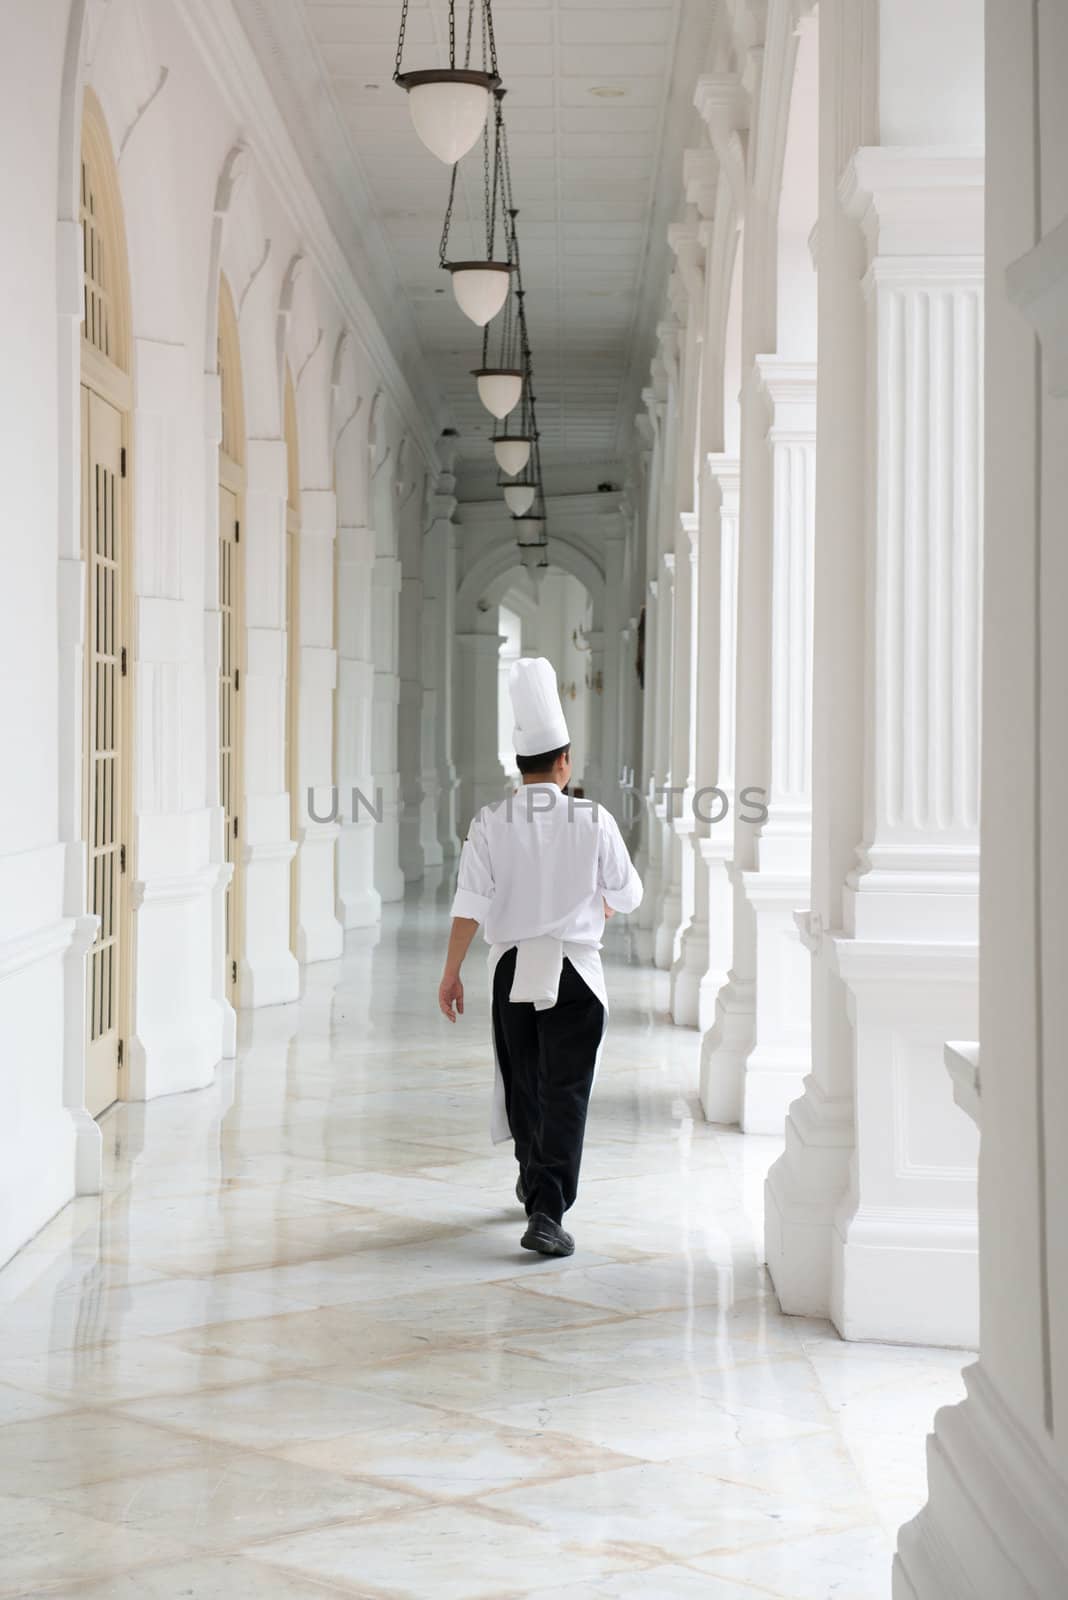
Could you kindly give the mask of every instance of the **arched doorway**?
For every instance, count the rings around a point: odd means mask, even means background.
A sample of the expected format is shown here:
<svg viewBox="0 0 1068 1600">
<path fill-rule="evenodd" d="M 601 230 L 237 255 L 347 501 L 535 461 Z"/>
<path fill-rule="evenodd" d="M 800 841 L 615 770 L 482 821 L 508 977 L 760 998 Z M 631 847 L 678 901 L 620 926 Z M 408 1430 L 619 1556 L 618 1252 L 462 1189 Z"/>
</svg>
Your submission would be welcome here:
<svg viewBox="0 0 1068 1600">
<path fill-rule="evenodd" d="M 244 562 L 241 535 L 245 486 L 245 425 L 238 325 L 231 292 L 225 276 L 219 278 L 218 354 L 222 424 L 219 457 L 219 603 L 221 629 L 219 683 L 219 768 L 220 802 L 224 815 L 225 859 L 232 869 L 226 891 L 224 927 L 227 997 L 236 1006 L 242 943 L 242 885 L 240 835 L 240 813 L 243 790 L 243 732 L 240 697 L 244 627 Z"/>
<path fill-rule="evenodd" d="M 286 555 L 286 622 L 287 638 L 286 661 L 286 777 L 290 800 L 290 823 L 292 839 L 299 841 L 307 819 L 301 805 L 299 701 L 300 630 L 299 625 L 300 591 L 300 470 L 299 439 L 295 393 L 288 361 L 285 366 L 284 399 L 284 429 L 287 463 Z M 292 860 L 290 890 L 290 949 L 297 955 L 297 930 L 299 918 L 299 890 L 300 850 L 298 845 Z"/>
<path fill-rule="evenodd" d="M 86 1105 L 96 1117 L 122 1094 L 125 1044 L 130 1005 L 129 860 L 131 697 L 129 616 L 132 590 L 128 458 L 132 396 L 128 270 L 118 178 L 105 118 L 92 91 L 86 89 L 81 152 L 81 209 L 84 298 L 81 350 L 81 537 L 86 583 L 83 725 L 83 815 L 86 846 L 87 910 L 100 921 L 88 959 L 87 996 Z"/>
</svg>

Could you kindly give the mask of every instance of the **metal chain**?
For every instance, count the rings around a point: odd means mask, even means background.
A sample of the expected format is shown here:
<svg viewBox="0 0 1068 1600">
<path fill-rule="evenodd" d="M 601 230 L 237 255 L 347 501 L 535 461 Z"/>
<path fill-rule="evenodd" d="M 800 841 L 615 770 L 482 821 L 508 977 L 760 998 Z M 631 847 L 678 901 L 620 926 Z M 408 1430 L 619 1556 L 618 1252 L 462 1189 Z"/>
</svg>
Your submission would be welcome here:
<svg viewBox="0 0 1068 1600">
<path fill-rule="evenodd" d="M 494 78 L 498 77 L 496 45 L 492 13 L 492 0 L 483 0 L 484 33 L 488 49 L 488 70 Z M 483 62 L 487 61 L 485 54 Z"/>
<path fill-rule="evenodd" d="M 492 252 L 490 243 L 491 235 L 491 200 L 490 153 L 490 131 L 488 118 L 483 128 L 482 140 L 483 148 L 484 206 L 484 213 L 487 251 L 486 258 L 491 260 Z"/>
<path fill-rule="evenodd" d="M 453 211 L 458 164 L 454 164 L 452 168 L 447 206 L 445 214 L 442 233 L 439 246 L 439 262 L 442 269 L 447 265 L 447 250 Z"/>
<path fill-rule="evenodd" d="M 449 0 L 448 9 L 449 53 L 449 61 L 450 69 L 455 69 L 455 0 Z"/>
<path fill-rule="evenodd" d="M 473 29 L 474 9 L 476 0 L 469 0 L 468 9 L 464 63 L 465 70 L 470 68 L 473 37 Z"/>
<path fill-rule="evenodd" d="M 402 57 L 405 39 L 409 5 L 409 0 L 402 0 L 400 28 L 395 60 L 394 80 L 399 78 L 401 71 Z"/>
</svg>

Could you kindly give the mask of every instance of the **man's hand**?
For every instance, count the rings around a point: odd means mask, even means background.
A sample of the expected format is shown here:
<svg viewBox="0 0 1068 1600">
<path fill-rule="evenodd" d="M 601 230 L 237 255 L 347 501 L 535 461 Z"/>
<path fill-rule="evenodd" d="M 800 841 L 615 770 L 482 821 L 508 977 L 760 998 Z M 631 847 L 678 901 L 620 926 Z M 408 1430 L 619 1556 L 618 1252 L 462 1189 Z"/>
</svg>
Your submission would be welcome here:
<svg viewBox="0 0 1068 1600">
<path fill-rule="evenodd" d="M 464 1011 L 464 992 L 463 985 L 458 973 L 451 975 L 446 972 L 439 986 L 438 1001 L 441 1012 L 451 1023 L 455 1022 L 457 1013 L 462 1015 Z"/>
<path fill-rule="evenodd" d="M 603 901 L 605 919 L 607 920 L 614 916 L 616 913 L 614 908 L 610 906 L 606 900 Z"/>
</svg>

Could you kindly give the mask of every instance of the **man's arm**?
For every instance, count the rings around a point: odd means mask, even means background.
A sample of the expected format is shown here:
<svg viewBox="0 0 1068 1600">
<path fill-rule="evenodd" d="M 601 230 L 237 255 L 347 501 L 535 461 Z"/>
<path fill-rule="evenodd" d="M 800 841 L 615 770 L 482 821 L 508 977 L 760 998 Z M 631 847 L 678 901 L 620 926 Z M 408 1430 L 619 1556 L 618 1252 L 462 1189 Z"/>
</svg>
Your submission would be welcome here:
<svg viewBox="0 0 1068 1600">
<path fill-rule="evenodd" d="M 443 976 L 439 988 L 439 1006 L 444 1016 L 451 1022 L 455 1022 L 457 1012 L 462 1016 L 464 1009 L 464 993 L 460 973 L 463 961 L 478 930 L 479 924 L 477 920 L 465 917 L 453 917 Z"/>
<path fill-rule="evenodd" d="M 608 912 L 629 913 L 636 909 L 642 899 L 642 883 L 634 868 L 616 822 L 607 810 L 601 809 L 601 842 L 599 866 L 600 888 Z"/>
<path fill-rule="evenodd" d="M 489 910 L 494 891 L 493 874 L 487 845 L 479 815 L 473 819 L 460 856 L 457 887 L 452 906 L 452 923 L 443 976 L 439 988 L 439 1007 L 448 1021 L 455 1022 L 457 1013 L 463 1015 L 464 997 L 460 969 L 474 937 Z"/>
</svg>

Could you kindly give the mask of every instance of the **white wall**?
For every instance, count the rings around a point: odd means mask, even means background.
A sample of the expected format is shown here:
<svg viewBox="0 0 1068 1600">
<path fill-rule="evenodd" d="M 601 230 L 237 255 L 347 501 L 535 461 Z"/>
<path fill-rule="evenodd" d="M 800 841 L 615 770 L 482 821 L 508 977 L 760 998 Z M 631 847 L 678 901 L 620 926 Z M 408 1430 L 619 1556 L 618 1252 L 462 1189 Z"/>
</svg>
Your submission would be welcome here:
<svg viewBox="0 0 1068 1600">
<path fill-rule="evenodd" d="M 0 71 L 0 126 L 13 159 L 0 171 L 0 199 L 8 226 L 0 273 L 7 305 L 0 398 L 0 465 L 7 492 L 0 648 L 7 684 L 0 724 L 8 781 L 0 807 L 0 1262 L 74 1194 L 98 1186 L 100 1134 L 84 1113 L 83 952 L 87 940 L 81 833 L 80 715 L 83 614 L 77 409 L 81 280 L 75 186 L 84 84 L 98 93 L 117 157 L 130 269 L 134 406 L 130 435 L 134 610 L 129 646 L 134 702 L 133 819 L 130 842 L 133 988 L 125 1093 L 142 1098 L 203 1085 L 234 1038 L 219 959 L 222 863 L 217 761 L 217 468 L 219 389 L 215 368 L 215 293 L 221 266 L 239 309 L 248 447 L 244 545 L 247 567 L 246 736 L 242 834 L 250 923 L 238 1002 L 270 1003 L 295 997 L 300 977 L 290 945 L 290 860 L 299 847 L 298 949 L 309 960 L 341 948 L 333 891 L 337 827 L 291 830 L 285 759 L 286 625 L 284 505 L 287 489 L 281 413 L 282 360 L 288 358 L 297 388 L 303 511 L 300 774 L 328 802 L 334 771 L 336 477 L 347 519 L 343 554 L 349 559 L 392 520 L 368 495 L 369 421 L 377 393 L 382 430 L 396 454 L 404 434 L 413 471 L 433 469 L 434 395 L 416 405 L 326 224 L 228 2 L 181 8 L 170 0 L 51 0 L 8 17 Z M 359 627 L 348 641 L 352 670 L 341 715 L 359 728 L 353 762 L 364 776 L 374 683 L 371 639 Z M 370 855 L 356 851 L 346 884 L 353 907 L 374 908 Z M 371 585 L 370 563 L 350 563 L 348 597 L 355 602 Z M 390 738 L 383 736 L 386 774 L 395 773 Z M 395 550 L 391 524 L 378 538 Z M 382 702 L 394 699 L 386 670 Z M 342 725 L 337 748 L 354 744 Z"/>
</svg>

